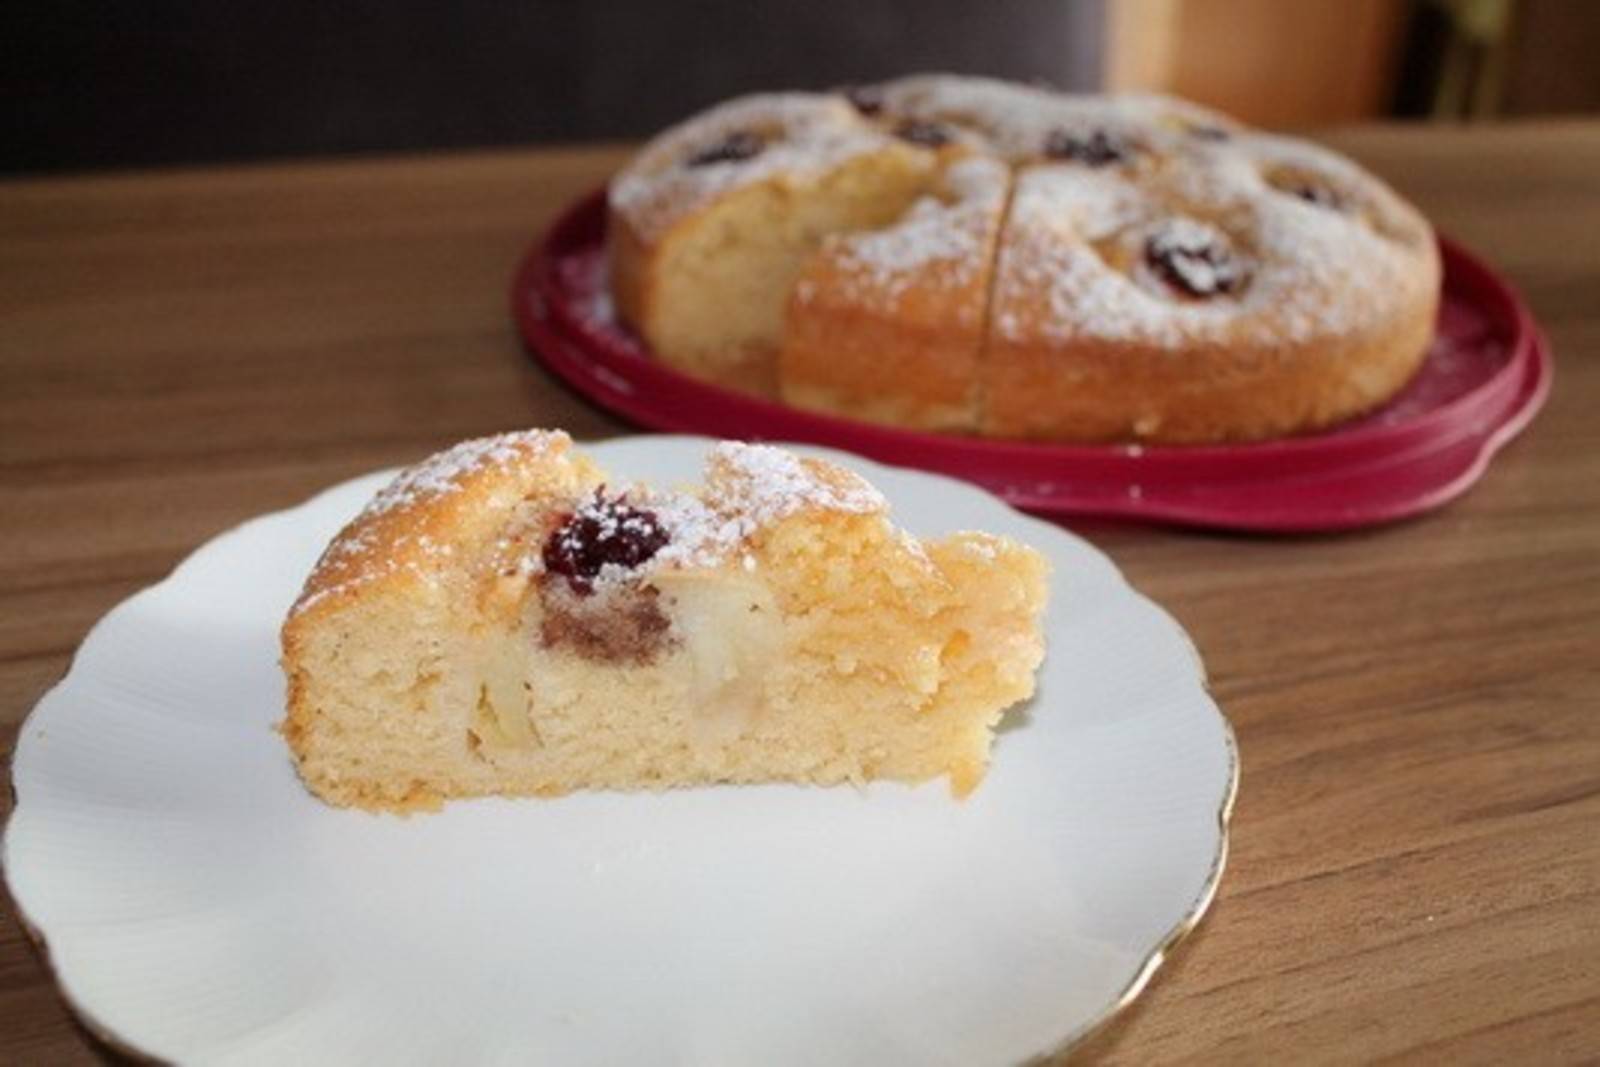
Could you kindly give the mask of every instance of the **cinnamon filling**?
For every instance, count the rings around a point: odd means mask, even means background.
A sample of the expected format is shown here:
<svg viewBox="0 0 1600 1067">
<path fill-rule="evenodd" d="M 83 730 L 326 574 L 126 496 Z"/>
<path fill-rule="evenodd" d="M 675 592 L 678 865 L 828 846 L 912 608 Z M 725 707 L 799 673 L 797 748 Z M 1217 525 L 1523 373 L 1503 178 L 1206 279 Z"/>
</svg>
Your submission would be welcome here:
<svg viewBox="0 0 1600 1067">
<path fill-rule="evenodd" d="M 669 641 L 670 621 L 659 605 L 659 590 L 625 580 L 669 543 L 672 538 L 653 511 L 628 504 L 625 494 L 608 498 L 602 486 L 548 535 L 541 551 L 545 572 L 538 581 L 538 591 L 544 611 L 539 640 L 547 647 L 564 647 L 590 660 L 639 664 L 651 661 Z M 595 595 L 601 587 L 606 595 Z"/>
<path fill-rule="evenodd" d="M 564 648 L 583 658 L 597 662 L 642 665 L 650 663 L 672 643 L 670 618 L 661 610 L 659 591 L 652 586 L 620 587 L 604 597 L 580 596 L 558 579 L 545 574 L 538 584 L 544 614 L 540 629 L 540 642 L 547 648 Z"/>
</svg>

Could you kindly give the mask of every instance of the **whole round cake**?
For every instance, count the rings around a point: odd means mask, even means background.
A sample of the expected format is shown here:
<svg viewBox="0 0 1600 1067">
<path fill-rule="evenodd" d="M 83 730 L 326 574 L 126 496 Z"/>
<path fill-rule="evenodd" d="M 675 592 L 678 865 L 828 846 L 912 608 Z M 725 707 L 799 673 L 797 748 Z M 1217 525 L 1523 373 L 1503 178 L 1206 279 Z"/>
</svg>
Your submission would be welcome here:
<svg viewBox="0 0 1600 1067">
<path fill-rule="evenodd" d="M 1376 407 L 1402 388 L 1426 356 L 1441 286 L 1437 245 L 1427 220 L 1386 185 L 1348 159 L 1308 142 L 1254 131 L 1219 113 L 1161 96 L 1079 96 L 985 79 L 925 74 L 836 93 L 760 94 L 726 102 L 658 135 L 610 185 L 608 236 L 610 282 L 618 313 L 664 362 L 707 381 L 781 398 L 796 406 L 892 425 L 1003 437 L 1088 441 L 1203 442 L 1258 439 L 1324 427 Z"/>
</svg>

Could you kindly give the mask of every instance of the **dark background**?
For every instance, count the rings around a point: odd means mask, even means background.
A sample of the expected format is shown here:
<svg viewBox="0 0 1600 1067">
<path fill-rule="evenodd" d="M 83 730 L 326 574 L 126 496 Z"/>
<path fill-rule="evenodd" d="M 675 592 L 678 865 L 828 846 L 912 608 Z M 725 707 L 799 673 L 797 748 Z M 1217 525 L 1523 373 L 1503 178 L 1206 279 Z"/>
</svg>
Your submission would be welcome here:
<svg viewBox="0 0 1600 1067">
<path fill-rule="evenodd" d="M 937 69 L 1045 80 L 1065 88 L 1096 88 L 1103 10 L 1099 0 L 705 0 L 694 2 L 539 0 L 349 0 L 171 0 L 167 2 L 8 0 L 0 4 L 0 170 L 14 172 L 638 137 L 730 94 L 778 87 L 820 87 L 874 80 L 891 73 Z"/>
<path fill-rule="evenodd" d="M 1177 92 L 1262 124 L 1301 128 L 1393 116 L 1454 121 L 1600 111 L 1600 0 L 1178 0 L 1166 5 L 1129 0 L 510 0 L 0 0 L 0 174 L 149 166 L 644 137 L 712 102 L 748 91 L 839 86 L 915 71 L 957 71 L 1044 82 L 1085 92 L 1128 83 Z M 1118 41 L 1160 54 L 1165 39 L 1177 57 L 1154 82 L 1118 80 Z"/>
</svg>

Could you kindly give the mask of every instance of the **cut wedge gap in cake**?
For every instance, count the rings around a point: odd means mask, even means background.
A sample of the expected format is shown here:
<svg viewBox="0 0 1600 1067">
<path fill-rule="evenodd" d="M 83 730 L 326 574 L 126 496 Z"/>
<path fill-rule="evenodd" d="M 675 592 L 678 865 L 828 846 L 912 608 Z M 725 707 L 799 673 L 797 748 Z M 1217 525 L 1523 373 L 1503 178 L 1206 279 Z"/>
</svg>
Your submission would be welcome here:
<svg viewBox="0 0 1600 1067">
<path fill-rule="evenodd" d="M 935 187 L 892 225 L 869 231 L 836 234 L 825 241 L 800 277 L 791 300 L 780 360 L 781 396 L 796 406 L 887 424 L 946 431 L 974 431 L 980 408 L 976 394 L 992 276 L 1012 183 L 1011 169 L 997 160 L 968 156 L 948 163 Z"/>
<path fill-rule="evenodd" d="M 611 187 L 608 256 L 618 310 L 662 360 L 692 374 L 765 395 L 777 394 L 776 364 L 787 302 L 805 265 L 828 234 L 881 227 L 894 221 L 936 182 L 938 155 L 873 127 L 844 98 L 806 94 L 775 94 L 732 102 L 667 132 Z"/>
<path fill-rule="evenodd" d="M 997 233 L 986 261 L 979 345 L 970 392 L 973 408 L 972 420 L 969 429 L 975 433 L 981 428 L 985 413 L 990 407 L 989 389 L 990 377 L 988 365 L 995 328 L 995 301 L 1000 272 L 1000 259 L 1014 208 L 1020 168 L 1013 166 L 1010 170 Z"/>
</svg>

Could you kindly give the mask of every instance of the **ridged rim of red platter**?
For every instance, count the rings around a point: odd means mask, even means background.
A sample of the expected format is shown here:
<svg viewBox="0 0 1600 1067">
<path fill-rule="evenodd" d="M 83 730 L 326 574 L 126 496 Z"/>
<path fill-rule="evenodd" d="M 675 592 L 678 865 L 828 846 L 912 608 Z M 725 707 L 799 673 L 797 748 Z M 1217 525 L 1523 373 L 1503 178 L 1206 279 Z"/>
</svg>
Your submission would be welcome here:
<svg viewBox="0 0 1600 1067">
<path fill-rule="evenodd" d="M 606 209 L 603 189 L 575 201 L 529 250 L 514 275 L 511 297 L 514 316 L 531 354 L 579 393 L 607 410 L 653 430 L 834 446 L 884 462 L 952 474 L 988 489 L 1019 508 L 1047 515 L 1116 517 L 1245 530 L 1290 532 L 1346 529 L 1391 521 L 1436 508 L 1460 494 L 1481 476 L 1495 452 L 1531 421 L 1547 395 L 1553 371 L 1549 351 L 1523 301 L 1501 277 L 1459 245 L 1441 237 L 1444 276 L 1439 335 L 1415 386 L 1379 412 L 1320 433 L 1256 443 L 1207 446 L 1085 445 L 1001 440 L 899 430 L 810 412 L 705 383 L 654 360 L 639 339 L 593 313 L 598 289 L 588 274 L 603 241 Z M 1429 375 L 1457 391 L 1435 401 L 1425 397 Z M 1452 372 L 1468 384 L 1448 384 Z"/>
</svg>

